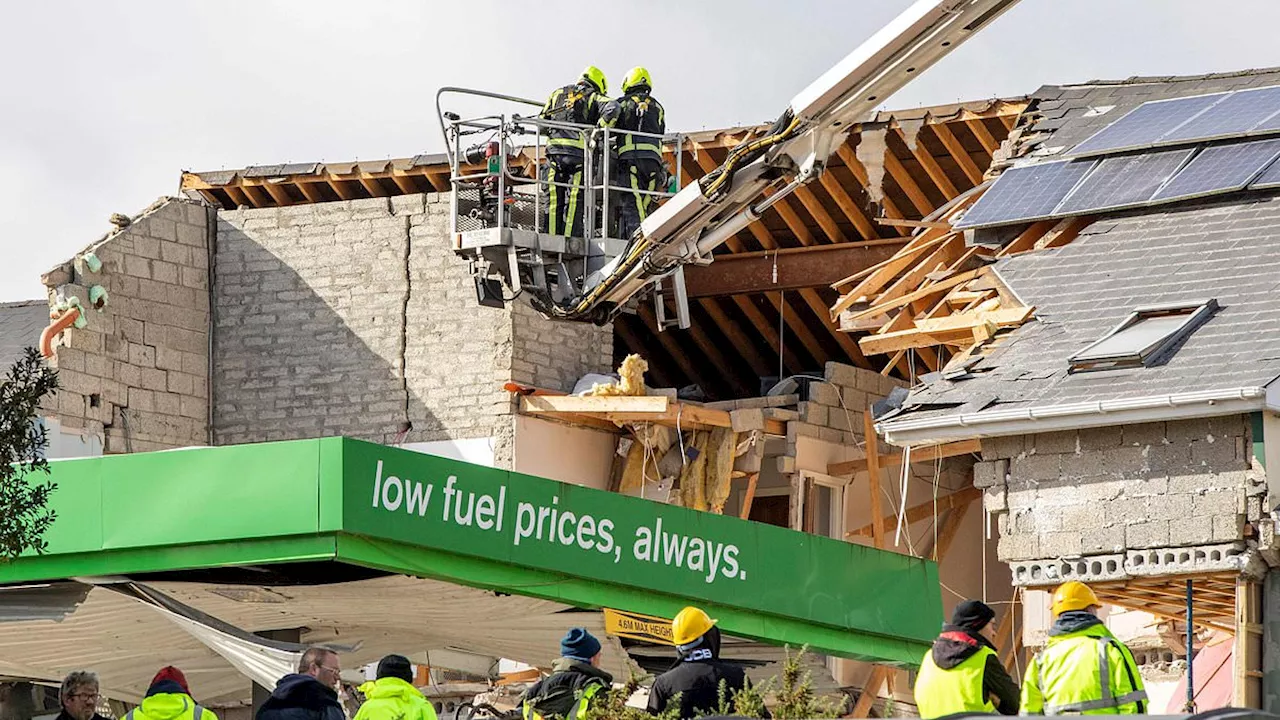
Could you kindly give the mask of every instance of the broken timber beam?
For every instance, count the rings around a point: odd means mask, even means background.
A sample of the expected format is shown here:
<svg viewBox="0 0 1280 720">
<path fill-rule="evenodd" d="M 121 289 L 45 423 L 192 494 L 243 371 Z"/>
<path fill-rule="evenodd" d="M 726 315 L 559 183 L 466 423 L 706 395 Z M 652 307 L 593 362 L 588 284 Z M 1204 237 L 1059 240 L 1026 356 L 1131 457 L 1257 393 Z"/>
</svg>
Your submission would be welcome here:
<svg viewBox="0 0 1280 720">
<path fill-rule="evenodd" d="M 1035 309 L 1031 307 L 1015 307 L 977 313 L 964 313 L 941 318 L 916 321 L 914 328 L 868 336 L 859 340 L 859 346 L 865 354 L 885 354 L 905 349 L 939 345 L 968 346 L 978 341 L 978 331 L 993 324 L 997 329 L 1020 325 L 1027 320 Z"/>
<path fill-rule="evenodd" d="M 596 422 L 586 424 L 597 425 L 601 422 L 621 424 L 649 422 L 689 430 L 701 430 L 733 427 L 730 412 L 710 408 L 700 405 L 675 401 L 665 396 L 547 396 L 532 395 L 520 397 L 520 411 L 525 414 L 572 421 L 590 418 Z M 764 434 L 779 436 L 786 436 L 786 422 L 776 419 L 764 418 Z"/>
<path fill-rule="evenodd" d="M 912 452 L 912 462 L 927 462 L 942 458 L 966 455 L 981 451 L 981 440 L 972 439 L 919 449 Z M 827 468 L 827 474 L 836 477 L 850 476 L 867 470 L 867 459 L 854 460 L 829 464 Z M 884 468 L 900 465 L 904 456 L 900 451 L 896 453 L 883 454 L 878 457 L 878 466 Z"/>
<path fill-rule="evenodd" d="M 753 252 L 717 254 L 713 262 L 707 266 L 689 265 L 684 268 L 686 291 L 690 298 L 712 297 L 781 290 L 827 287 L 854 271 L 875 266 L 889 259 L 906 245 L 905 238 L 856 242 L 847 242 Z"/>
</svg>

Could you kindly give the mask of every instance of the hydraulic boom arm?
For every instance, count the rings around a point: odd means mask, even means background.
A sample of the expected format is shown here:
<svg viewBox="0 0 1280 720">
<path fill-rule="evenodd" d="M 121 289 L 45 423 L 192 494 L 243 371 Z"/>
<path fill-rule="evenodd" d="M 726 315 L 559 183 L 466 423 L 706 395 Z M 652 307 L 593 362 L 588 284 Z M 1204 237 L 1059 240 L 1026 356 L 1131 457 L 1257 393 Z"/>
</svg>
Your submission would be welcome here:
<svg viewBox="0 0 1280 720">
<path fill-rule="evenodd" d="M 666 276 L 684 263 L 709 261 L 713 249 L 758 218 L 764 209 L 818 177 L 850 126 L 867 119 L 884 100 L 1018 2 L 1014 0 L 919 0 L 797 95 L 765 136 L 736 147 L 719 168 L 680 191 L 645 220 L 624 251 L 593 275 L 579 295 L 551 308 L 553 315 L 569 319 L 600 318 L 602 308 L 615 309 L 647 285 Z"/>
</svg>

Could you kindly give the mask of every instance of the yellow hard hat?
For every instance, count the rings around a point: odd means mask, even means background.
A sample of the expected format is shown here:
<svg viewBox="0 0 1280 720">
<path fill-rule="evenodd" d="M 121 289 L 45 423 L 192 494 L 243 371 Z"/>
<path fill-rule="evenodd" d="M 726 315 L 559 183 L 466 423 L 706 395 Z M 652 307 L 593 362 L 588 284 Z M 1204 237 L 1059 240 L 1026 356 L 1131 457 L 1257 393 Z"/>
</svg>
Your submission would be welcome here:
<svg viewBox="0 0 1280 720">
<path fill-rule="evenodd" d="M 586 80 L 592 84 L 599 93 L 607 94 L 607 81 L 605 75 L 602 70 L 594 66 L 589 66 L 582 72 L 582 79 Z"/>
<path fill-rule="evenodd" d="M 1064 612 L 1085 609 L 1092 606 L 1100 606 L 1101 604 L 1093 590 L 1087 585 L 1081 582 L 1072 580 L 1062 584 L 1055 590 L 1052 600 L 1052 612 L 1055 617 Z"/>
<path fill-rule="evenodd" d="M 643 67 L 633 67 L 626 75 L 622 87 L 623 93 L 628 92 L 634 88 L 640 86 L 645 86 L 652 89 L 652 81 L 649 71 Z"/>
<path fill-rule="evenodd" d="M 672 623 L 673 633 L 672 639 L 674 644 L 679 646 L 686 645 L 701 637 L 715 625 L 717 621 L 712 619 L 701 609 L 690 606 L 684 608 L 677 614 Z"/>
</svg>

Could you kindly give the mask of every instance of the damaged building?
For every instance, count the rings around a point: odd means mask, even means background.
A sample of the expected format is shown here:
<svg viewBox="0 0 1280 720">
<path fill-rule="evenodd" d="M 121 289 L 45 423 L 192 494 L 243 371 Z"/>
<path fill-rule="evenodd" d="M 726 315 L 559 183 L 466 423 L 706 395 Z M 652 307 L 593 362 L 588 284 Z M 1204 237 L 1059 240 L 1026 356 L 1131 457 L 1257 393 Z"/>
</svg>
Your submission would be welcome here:
<svg viewBox="0 0 1280 720">
<path fill-rule="evenodd" d="M 1201 657 L 1229 650 L 1235 672 L 1225 679 L 1233 703 L 1257 707 L 1264 702 L 1262 608 L 1276 555 L 1270 486 L 1280 449 L 1273 412 L 1280 354 L 1269 338 L 1280 216 L 1268 170 L 1280 147 L 1244 157 L 1219 148 L 1280 142 L 1210 129 L 1165 141 L 1095 142 L 1112 124 L 1159 101 L 1212 96 L 1196 113 L 1237 93 L 1280 86 L 1280 71 L 1255 71 L 1193 78 L 1156 78 L 1045 87 L 1026 97 L 882 113 L 851 130 L 819 178 L 777 203 L 716 250 L 714 263 L 685 268 L 690 327 L 670 327 L 675 302 L 658 293 L 601 326 L 548 320 L 524 302 L 485 306 L 451 242 L 450 163 L 438 154 L 375 162 L 289 164 L 182 174 L 181 196 L 163 198 L 43 276 L 54 321 L 41 338 L 64 386 L 45 415 L 96 453 L 112 454 L 345 436 L 937 560 L 946 610 L 965 597 L 982 597 L 999 609 L 993 637 L 1014 670 L 1045 637 L 1045 589 L 1067 578 L 1093 583 L 1134 645 L 1149 679 L 1173 686 L 1185 636 L 1185 584 L 1191 580 Z M 911 675 L 901 667 L 818 657 L 819 688 L 848 690 L 856 717 L 911 707 Z M 715 170 L 733 149 L 767 132 L 764 126 L 689 134 L 666 151 L 684 186 Z M 643 383 L 626 392 L 576 393 L 625 364 L 633 354 L 644 359 Z M 670 659 L 667 648 L 612 645 L 611 668 L 652 668 Z M 1256 163 L 1210 189 L 1176 188 L 1200 162 L 1219 171 Z M 189 604 L 233 615 L 235 606 L 206 587 L 181 596 Z M 774 668 L 776 651 L 746 641 L 734 650 L 761 668 Z M 223 678 L 221 701 L 248 702 L 249 687 Z M 27 659 L 48 681 L 68 669 L 49 657 Z M 246 630 L 275 631 L 271 617 L 243 613 Z M 1092 199 L 1080 193 L 1089 177 L 1100 185 Z"/>
</svg>

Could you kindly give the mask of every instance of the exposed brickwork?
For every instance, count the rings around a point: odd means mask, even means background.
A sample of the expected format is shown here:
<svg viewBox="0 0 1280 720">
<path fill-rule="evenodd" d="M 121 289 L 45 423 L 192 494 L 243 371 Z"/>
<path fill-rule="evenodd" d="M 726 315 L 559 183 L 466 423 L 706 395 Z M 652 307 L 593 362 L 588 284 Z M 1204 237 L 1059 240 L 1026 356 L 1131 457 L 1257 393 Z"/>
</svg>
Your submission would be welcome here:
<svg viewBox="0 0 1280 720">
<path fill-rule="evenodd" d="M 103 436 L 105 452 L 143 451 L 206 444 L 208 440 L 208 345 L 209 341 L 208 246 L 209 209 L 197 202 L 165 198 L 137 217 L 128 226 L 89 248 L 102 262 L 100 273 L 89 272 L 82 262 L 65 264 L 44 276 L 52 298 L 77 296 L 87 307 L 90 286 L 101 285 L 108 291 L 109 302 L 102 311 L 87 311 L 88 326 L 66 331 L 53 361 L 59 371 L 62 386 L 53 411 L 63 428 Z"/>
<path fill-rule="evenodd" d="M 807 398 L 799 407 L 801 423 L 792 423 L 797 433 L 836 443 L 854 444 L 862 442 L 864 426 L 863 412 L 876 402 L 884 398 L 896 387 L 904 387 L 905 383 L 874 371 L 829 361 L 825 367 L 823 382 L 813 381 L 808 385 Z"/>
<path fill-rule="evenodd" d="M 985 488 L 988 512 L 999 514 L 999 559 L 1010 562 L 1118 554 L 1123 564 L 1116 572 L 1133 572 L 1147 554 L 1132 551 L 1209 546 L 1242 542 L 1245 520 L 1259 520 L 1266 487 L 1263 472 L 1252 455 L 1251 425 L 1246 415 L 1126 426 L 984 440 L 983 461 L 975 467 L 975 483 Z"/>
<path fill-rule="evenodd" d="M 269 209 L 244 209 L 219 213 L 215 271 L 215 437 L 218 444 L 339 434 L 379 441 L 390 439 L 406 419 L 414 425 L 408 441 L 494 437 L 496 462 L 510 464 L 512 402 L 500 385 L 509 379 L 567 391 L 582 373 L 608 371 L 612 347 L 609 328 L 546 321 L 521 302 L 502 309 L 479 307 L 466 265 L 449 249 L 447 196 L 418 195 Z"/>
</svg>

